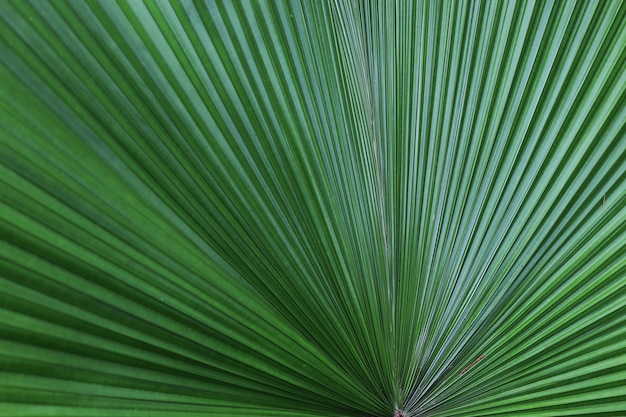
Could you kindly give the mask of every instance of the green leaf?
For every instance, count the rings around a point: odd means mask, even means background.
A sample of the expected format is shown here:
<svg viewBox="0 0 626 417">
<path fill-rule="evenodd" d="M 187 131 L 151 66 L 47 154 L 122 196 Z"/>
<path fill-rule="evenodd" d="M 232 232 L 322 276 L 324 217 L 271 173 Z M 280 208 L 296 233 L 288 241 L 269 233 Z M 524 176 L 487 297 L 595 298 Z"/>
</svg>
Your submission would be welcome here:
<svg viewBox="0 0 626 417">
<path fill-rule="evenodd" d="M 557 2 L 466 2 L 150 1 L 0 1 L 0 416 L 560 416 L 571 415 L 624 416 L 626 407 L 626 6 L 623 1 Z"/>
</svg>

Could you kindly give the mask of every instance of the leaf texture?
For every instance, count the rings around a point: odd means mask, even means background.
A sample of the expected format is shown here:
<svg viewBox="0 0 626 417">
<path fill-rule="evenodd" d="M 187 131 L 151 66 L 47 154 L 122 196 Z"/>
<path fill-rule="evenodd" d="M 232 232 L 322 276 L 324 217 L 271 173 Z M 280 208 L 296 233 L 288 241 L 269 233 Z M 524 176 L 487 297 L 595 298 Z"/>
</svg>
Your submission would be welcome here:
<svg viewBox="0 0 626 417">
<path fill-rule="evenodd" d="M 393 416 L 399 409 L 407 416 L 624 416 L 626 408 L 626 5 L 621 1 L 551 2 L 137 1 L 4 1 L 0 1 L 0 392 L 0 416 L 197 416 Z"/>
</svg>

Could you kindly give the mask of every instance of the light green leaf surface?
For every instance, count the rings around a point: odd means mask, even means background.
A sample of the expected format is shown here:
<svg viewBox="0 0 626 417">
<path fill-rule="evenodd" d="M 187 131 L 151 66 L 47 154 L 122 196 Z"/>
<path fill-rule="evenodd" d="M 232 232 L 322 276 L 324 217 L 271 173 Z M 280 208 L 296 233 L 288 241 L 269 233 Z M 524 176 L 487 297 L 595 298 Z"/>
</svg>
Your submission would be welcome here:
<svg viewBox="0 0 626 417">
<path fill-rule="evenodd" d="M 514 2 L 388 1 L 164 1 L 0 0 L 0 416 L 392 416 L 399 408 L 409 416 L 626 416 L 626 4 L 621 1 Z"/>
</svg>

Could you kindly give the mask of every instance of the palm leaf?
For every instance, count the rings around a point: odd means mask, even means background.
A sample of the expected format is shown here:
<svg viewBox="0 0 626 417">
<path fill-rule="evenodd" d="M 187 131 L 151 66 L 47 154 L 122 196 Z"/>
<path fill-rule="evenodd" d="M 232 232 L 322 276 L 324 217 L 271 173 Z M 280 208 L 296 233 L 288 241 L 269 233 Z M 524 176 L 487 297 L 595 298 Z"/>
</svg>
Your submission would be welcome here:
<svg viewBox="0 0 626 417">
<path fill-rule="evenodd" d="M 273 2 L 5 1 L 0 6 L 0 416 L 149 416 L 172 415 L 353 416 L 622 415 L 626 412 L 626 7 L 622 1 L 558 2 Z"/>
</svg>

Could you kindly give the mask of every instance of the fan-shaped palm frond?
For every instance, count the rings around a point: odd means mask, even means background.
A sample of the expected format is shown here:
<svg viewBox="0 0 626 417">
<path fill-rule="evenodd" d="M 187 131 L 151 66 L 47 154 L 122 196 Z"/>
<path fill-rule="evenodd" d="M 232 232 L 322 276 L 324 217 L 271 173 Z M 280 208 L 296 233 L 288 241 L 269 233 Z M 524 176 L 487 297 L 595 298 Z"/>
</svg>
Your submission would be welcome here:
<svg viewBox="0 0 626 417">
<path fill-rule="evenodd" d="M 373 416 L 504 416 L 625 415 L 626 401 L 626 5 L 621 1 L 552 2 L 184 1 L 0 1 L 0 415 L 13 416 Z"/>
</svg>

